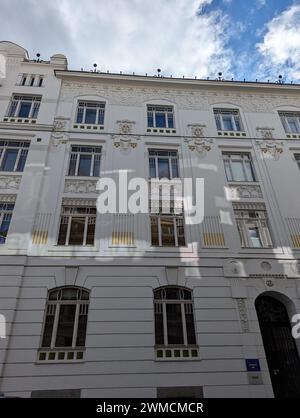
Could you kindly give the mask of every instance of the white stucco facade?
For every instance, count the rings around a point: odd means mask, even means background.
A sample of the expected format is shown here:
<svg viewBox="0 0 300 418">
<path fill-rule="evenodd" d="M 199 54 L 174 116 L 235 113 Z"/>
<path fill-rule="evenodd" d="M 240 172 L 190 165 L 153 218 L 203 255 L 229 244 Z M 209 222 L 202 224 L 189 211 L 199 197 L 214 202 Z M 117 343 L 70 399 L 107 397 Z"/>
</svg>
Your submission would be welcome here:
<svg viewBox="0 0 300 418">
<path fill-rule="evenodd" d="M 0 202 L 15 203 L 5 243 L 0 245 L 0 314 L 6 318 L 6 338 L 0 338 L 0 391 L 9 396 L 31 397 L 34 391 L 81 389 L 81 397 L 157 397 L 157 388 L 190 387 L 202 388 L 204 397 L 274 397 L 255 306 L 256 297 L 266 292 L 285 302 L 290 317 L 300 311 L 300 173 L 295 156 L 300 150 L 300 134 L 286 134 L 278 112 L 300 112 L 300 86 L 292 85 L 225 82 L 106 74 L 94 72 L 67 71 L 67 58 L 56 54 L 47 62 L 31 61 L 23 48 L 8 42 L 1 42 L 0 50 L 0 141 L 30 141 L 25 167 L 22 172 L 0 171 Z M 180 177 L 205 178 L 205 219 L 200 225 L 184 225 L 185 246 L 161 247 L 151 245 L 151 229 L 148 214 L 118 216 L 97 214 L 94 246 L 58 245 L 62 202 L 80 202 L 86 206 L 97 199 L 96 183 L 99 177 L 68 176 L 71 146 L 101 147 L 100 176 L 117 177 L 119 170 L 127 170 L 129 177 L 149 178 L 149 150 L 177 151 Z M 39 359 L 48 292 L 62 286 L 78 286 L 90 291 L 89 307 L 84 354 L 78 361 Z M 156 359 L 153 291 L 163 286 L 180 286 L 192 290 L 197 352 L 197 357 Z M 268 247 L 255 248 L 241 245 L 233 204 L 247 206 L 265 204 L 272 242 Z M 255 182 L 227 181 L 223 153 L 246 153 L 250 155 L 255 172 Z M 36 122 L 22 118 L 8 116 L 7 111 L 13 95 L 42 96 Z M 103 130 L 76 122 L 76 110 L 79 100 L 106 103 Z M 156 132 L 146 124 L 148 104 L 173 107 L 175 128 Z M 243 130 L 229 133 L 217 130 L 214 114 L 215 108 L 238 110 Z M 250 384 L 245 359 L 259 359 L 262 384 Z M 42 86 L 22 84 L 22 74 L 43 76 Z"/>
</svg>

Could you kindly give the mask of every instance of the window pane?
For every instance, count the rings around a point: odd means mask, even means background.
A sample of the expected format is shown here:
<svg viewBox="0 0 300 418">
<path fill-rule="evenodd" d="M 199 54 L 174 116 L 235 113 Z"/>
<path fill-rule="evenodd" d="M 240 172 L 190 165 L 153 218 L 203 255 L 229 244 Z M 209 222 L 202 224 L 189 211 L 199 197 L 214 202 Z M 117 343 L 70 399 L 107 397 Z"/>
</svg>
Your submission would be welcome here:
<svg viewBox="0 0 300 418">
<path fill-rule="evenodd" d="M 89 245 L 94 245 L 95 226 L 94 222 L 93 224 L 89 224 L 87 230 L 86 244 Z"/>
<path fill-rule="evenodd" d="M 252 164 L 250 160 L 246 160 L 245 162 L 244 160 L 244 165 L 246 173 L 247 179 L 247 181 L 255 181 L 254 173 L 253 171 Z"/>
<path fill-rule="evenodd" d="M 21 172 L 23 172 L 25 165 L 27 157 L 28 151 L 26 150 L 22 150 L 21 153 L 18 163 L 16 171 Z"/>
<path fill-rule="evenodd" d="M 6 239 L 9 228 L 12 215 L 10 214 L 5 214 L 3 220 L 1 224 L 0 231 L 0 244 L 4 244 Z"/>
<path fill-rule="evenodd" d="M 64 245 L 66 244 L 66 240 L 68 224 L 63 220 L 61 220 L 61 223 L 59 232 L 58 241 L 58 245 Z"/>
<path fill-rule="evenodd" d="M 251 243 L 252 246 L 258 248 L 258 247 L 262 247 L 262 244 L 258 228 L 254 227 L 255 228 L 248 228 L 249 235 Z"/>
<path fill-rule="evenodd" d="M 297 133 L 298 131 L 298 125 L 296 119 L 297 118 L 288 117 L 290 118 L 287 118 L 288 123 L 289 127 L 289 131 L 293 133 Z"/>
<path fill-rule="evenodd" d="M 177 178 L 179 177 L 178 164 L 178 160 L 174 158 L 171 159 L 172 173 L 172 178 Z"/>
<path fill-rule="evenodd" d="M 158 158 L 158 175 L 160 179 L 162 178 L 166 178 L 170 179 L 170 178 L 169 159 L 166 159 Z"/>
<path fill-rule="evenodd" d="M 43 337 L 42 343 L 42 347 L 50 347 L 51 343 L 53 328 L 54 320 L 55 316 L 53 315 L 47 315 L 46 318 Z"/>
<path fill-rule="evenodd" d="M 81 217 L 73 217 L 71 223 L 71 227 L 69 241 L 69 245 L 83 245 L 84 230 L 85 224 L 85 218 Z"/>
<path fill-rule="evenodd" d="M 231 116 L 227 116 L 223 115 L 222 117 L 223 121 L 223 130 L 228 131 L 232 131 L 233 129 L 232 118 Z"/>
<path fill-rule="evenodd" d="M 170 128 L 174 128 L 174 119 L 173 114 L 168 114 L 168 127 Z"/>
<path fill-rule="evenodd" d="M 96 122 L 97 109 L 88 109 L 87 107 L 85 117 L 85 123 L 88 124 L 95 124 Z"/>
<path fill-rule="evenodd" d="M 153 158 L 149 158 L 149 174 L 150 178 L 156 178 L 156 172 L 155 159 Z"/>
<path fill-rule="evenodd" d="M 155 344 L 159 345 L 163 345 L 164 343 L 164 335 L 163 318 L 163 314 L 161 313 L 155 313 Z M 160 305 L 160 306 L 162 310 L 162 305 Z"/>
<path fill-rule="evenodd" d="M 72 343 L 74 328 L 75 315 L 76 309 L 76 305 L 61 305 L 60 308 L 59 318 L 55 346 L 58 347 L 71 347 Z"/>
<path fill-rule="evenodd" d="M 29 116 L 32 103 L 33 102 L 24 101 L 23 103 L 22 101 L 20 105 L 18 117 L 24 118 L 28 118 Z"/>
<path fill-rule="evenodd" d="M 231 168 L 233 177 L 233 181 L 246 181 L 243 169 L 243 165 L 241 161 L 231 161 Z"/>
<path fill-rule="evenodd" d="M 82 107 L 78 107 L 77 114 L 76 122 L 78 123 L 82 123 L 83 122 L 83 118 L 84 108 Z"/>
<path fill-rule="evenodd" d="M 68 175 L 73 176 L 77 175 L 76 174 L 76 164 L 77 158 L 76 154 L 71 154 L 70 162 L 69 166 L 69 170 Z"/>
<path fill-rule="evenodd" d="M 233 181 L 233 180 L 230 167 L 230 162 L 228 160 L 224 160 L 224 164 L 226 175 L 228 181 Z"/>
<path fill-rule="evenodd" d="M 162 128 L 166 127 L 166 117 L 165 113 L 156 112 L 155 115 L 156 128 L 157 127 L 162 127 Z"/>
<path fill-rule="evenodd" d="M 194 322 L 194 318 L 192 313 L 186 313 L 185 316 L 186 322 L 187 340 L 188 344 L 196 344 L 196 340 Z"/>
<path fill-rule="evenodd" d="M 149 112 L 147 113 L 148 119 L 148 127 L 153 127 L 153 112 Z"/>
<path fill-rule="evenodd" d="M 158 226 L 158 218 L 154 217 L 152 218 L 151 219 L 151 237 L 152 245 L 155 246 L 159 246 Z"/>
<path fill-rule="evenodd" d="M 161 217 L 161 233 L 162 237 L 161 238 L 163 247 L 164 246 L 175 246 L 174 226 L 174 222 L 172 217 Z"/>
<path fill-rule="evenodd" d="M 181 308 L 181 304 L 166 304 L 167 321 L 168 339 L 168 344 L 184 344 L 183 333 L 182 321 Z"/>
<path fill-rule="evenodd" d="M 1 170 L 4 171 L 13 171 L 15 166 L 16 160 L 18 154 L 18 150 L 16 149 L 6 149 L 6 151 L 3 158 Z"/>
<path fill-rule="evenodd" d="M 94 163 L 93 176 L 95 177 L 99 177 L 100 175 L 100 155 L 95 155 L 94 159 Z"/>
<path fill-rule="evenodd" d="M 77 347 L 81 347 L 85 346 L 86 335 L 87 321 L 87 315 L 80 315 L 79 317 L 78 326 L 78 330 L 77 334 L 76 345 Z"/>
<path fill-rule="evenodd" d="M 91 155 L 87 155 L 82 154 L 80 157 L 78 171 L 78 176 L 90 176 L 91 164 L 92 157 Z"/>
</svg>

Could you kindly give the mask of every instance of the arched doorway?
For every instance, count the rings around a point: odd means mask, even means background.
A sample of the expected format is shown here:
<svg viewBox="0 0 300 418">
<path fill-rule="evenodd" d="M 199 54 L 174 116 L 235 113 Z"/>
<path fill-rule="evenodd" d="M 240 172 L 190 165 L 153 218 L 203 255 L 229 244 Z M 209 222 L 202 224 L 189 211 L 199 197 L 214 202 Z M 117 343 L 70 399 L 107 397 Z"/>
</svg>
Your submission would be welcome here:
<svg viewBox="0 0 300 418">
<path fill-rule="evenodd" d="M 286 307 L 281 301 L 274 297 L 269 295 L 263 294 L 256 299 L 255 304 L 267 360 L 275 398 L 291 398 L 300 397 L 300 360 L 296 344 L 292 335 L 290 322 Z"/>
</svg>

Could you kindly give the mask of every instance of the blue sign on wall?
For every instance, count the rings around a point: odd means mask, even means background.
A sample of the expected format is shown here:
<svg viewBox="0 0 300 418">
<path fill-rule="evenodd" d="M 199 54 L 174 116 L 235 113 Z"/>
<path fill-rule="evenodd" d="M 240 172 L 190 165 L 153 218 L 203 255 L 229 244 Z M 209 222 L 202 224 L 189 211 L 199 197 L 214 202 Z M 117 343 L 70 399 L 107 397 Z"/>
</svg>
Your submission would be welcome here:
<svg viewBox="0 0 300 418">
<path fill-rule="evenodd" d="M 247 371 L 252 372 L 258 372 L 262 369 L 260 369 L 260 364 L 258 359 L 245 359 L 246 363 Z"/>
</svg>

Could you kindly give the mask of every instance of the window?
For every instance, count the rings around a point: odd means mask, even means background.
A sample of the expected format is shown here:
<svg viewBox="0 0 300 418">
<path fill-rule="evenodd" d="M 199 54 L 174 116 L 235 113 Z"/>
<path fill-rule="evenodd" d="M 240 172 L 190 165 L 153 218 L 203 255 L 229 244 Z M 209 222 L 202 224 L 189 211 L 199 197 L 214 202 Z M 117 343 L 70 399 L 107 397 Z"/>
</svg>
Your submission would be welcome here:
<svg viewBox="0 0 300 418">
<path fill-rule="evenodd" d="M 87 323 L 89 300 L 89 292 L 83 289 L 74 287 L 67 287 L 51 290 L 48 295 L 48 299 L 41 346 L 43 348 L 71 348 L 84 347 L 85 345 Z"/>
<path fill-rule="evenodd" d="M 183 288 L 167 286 L 154 291 L 155 332 L 155 344 L 157 349 L 161 348 L 188 347 L 196 347 L 196 339 L 193 310 L 192 293 L 191 291 Z"/>
<path fill-rule="evenodd" d="M 263 248 L 272 247 L 272 240 L 268 224 L 268 219 L 266 209 L 264 204 L 248 203 L 250 204 L 242 203 L 234 203 L 233 206 L 236 219 L 242 247 L 259 248 Z"/>
<path fill-rule="evenodd" d="M 63 203 L 61 214 L 60 226 L 58 240 L 58 245 L 94 245 L 94 241 L 96 217 L 96 207 L 83 204 L 82 206 L 74 206 Z"/>
<path fill-rule="evenodd" d="M 243 128 L 239 112 L 238 110 L 216 109 L 214 109 L 214 113 L 217 129 L 219 131 L 243 131 Z"/>
<path fill-rule="evenodd" d="M 10 224 L 14 208 L 14 203 L 1 203 L 0 201 L 0 244 L 4 244 L 5 243 Z"/>
<path fill-rule="evenodd" d="M 184 220 L 183 215 L 167 214 L 160 214 L 156 215 L 150 215 L 151 229 L 151 238 L 152 246 L 165 246 L 172 247 L 185 246 L 184 224 Z"/>
<path fill-rule="evenodd" d="M 300 154 L 294 154 L 294 157 L 297 163 L 299 170 L 300 168 Z"/>
<path fill-rule="evenodd" d="M 283 126 L 286 133 L 300 133 L 300 112 L 279 112 L 279 115 Z"/>
<path fill-rule="evenodd" d="M 70 176 L 89 176 L 100 177 L 100 167 L 101 151 L 101 147 L 83 146 L 72 146 L 71 151 L 68 174 Z"/>
<path fill-rule="evenodd" d="M 227 180 L 229 181 L 254 182 L 255 178 L 252 160 L 250 154 L 246 153 L 223 153 L 223 158 Z"/>
<path fill-rule="evenodd" d="M 174 119 L 174 111 L 172 106 L 164 106 L 148 105 L 147 108 L 147 117 L 148 127 L 151 128 L 171 128 L 169 129 L 175 128 Z"/>
<path fill-rule="evenodd" d="M 37 118 L 40 105 L 41 101 L 41 96 L 27 96 L 13 95 L 12 99 L 8 108 L 7 115 L 5 116 L 10 117 L 35 119 Z"/>
<path fill-rule="evenodd" d="M 95 102 L 91 102 L 79 101 L 77 109 L 76 123 L 83 124 L 85 124 L 104 125 L 105 103 Z"/>
<path fill-rule="evenodd" d="M 149 150 L 149 177 L 152 178 L 160 178 L 158 179 L 164 178 L 171 179 L 179 177 L 178 162 L 178 156 L 177 151 L 152 150 Z"/>
<path fill-rule="evenodd" d="M 29 147 L 30 143 L 29 142 L 9 141 L 0 141 L 0 171 L 22 172 L 24 169 L 27 157 Z"/>
<path fill-rule="evenodd" d="M 19 74 L 16 85 L 22 86 L 33 87 L 43 87 L 44 75 L 34 74 L 29 74 L 23 73 L 25 74 Z"/>
</svg>

